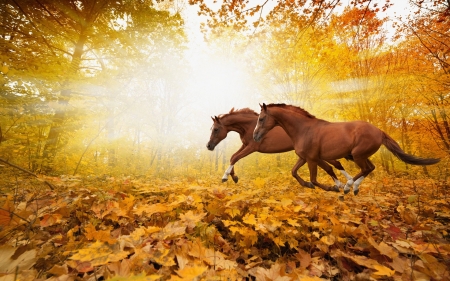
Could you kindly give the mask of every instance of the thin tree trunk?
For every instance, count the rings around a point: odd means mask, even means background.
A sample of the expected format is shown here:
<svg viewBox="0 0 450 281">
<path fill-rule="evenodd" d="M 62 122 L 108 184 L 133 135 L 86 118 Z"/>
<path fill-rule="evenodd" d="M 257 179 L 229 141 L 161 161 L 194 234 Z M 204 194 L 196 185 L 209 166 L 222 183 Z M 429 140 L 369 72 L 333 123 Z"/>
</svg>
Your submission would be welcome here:
<svg viewBox="0 0 450 281">
<path fill-rule="evenodd" d="M 81 58 L 84 51 L 83 49 L 87 39 L 83 29 L 76 44 L 68 74 L 63 83 L 60 97 L 58 101 L 58 108 L 55 113 L 52 120 L 52 124 L 50 128 L 44 148 L 42 157 L 43 159 L 43 171 L 46 173 L 50 173 L 54 167 L 54 161 L 57 151 L 57 146 L 63 127 L 70 98 L 72 93 L 70 87 L 70 78 L 74 76 L 77 73 L 81 63 Z"/>
</svg>

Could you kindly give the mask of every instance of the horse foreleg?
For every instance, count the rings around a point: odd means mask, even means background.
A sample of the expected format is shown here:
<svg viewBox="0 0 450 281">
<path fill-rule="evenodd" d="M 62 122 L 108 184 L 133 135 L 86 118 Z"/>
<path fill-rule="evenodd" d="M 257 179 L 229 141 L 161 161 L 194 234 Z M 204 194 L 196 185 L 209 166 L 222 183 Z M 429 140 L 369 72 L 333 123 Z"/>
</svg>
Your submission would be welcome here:
<svg viewBox="0 0 450 281">
<path fill-rule="evenodd" d="M 235 183 L 237 183 L 239 178 L 235 175 L 234 170 L 234 165 L 241 159 L 256 151 L 255 147 L 242 145 L 242 147 L 235 153 L 233 155 L 230 160 L 230 165 L 229 167 L 222 178 L 222 182 L 224 182 L 228 180 L 228 175 L 231 175 L 232 178 Z"/>
<path fill-rule="evenodd" d="M 226 182 L 228 179 L 228 174 L 229 176 L 232 170 L 233 172 L 233 169 L 234 165 L 230 165 L 226 171 L 225 172 L 222 178 L 222 182 Z"/>
<path fill-rule="evenodd" d="M 305 182 L 298 174 L 297 172 L 301 166 L 303 166 L 306 162 L 306 160 L 300 157 L 299 158 L 298 160 L 292 169 L 291 172 L 292 176 L 299 182 L 299 184 L 305 187 L 311 188 L 314 189 L 314 185 L 313 184 L 309 182 Z"/>
<path fill-rule="evenodd" d="M 317 161 L 319 162 L 311 161 L 307 161 L 310 173 L 310 177 L 311 183 L 327 191 L 334 191 L 339 192 L 339 188 L 336 186 L 331 187 L 321 184 L 317 181 L 317 167 L 318 163 L 326 172 L 330 174 L 330 170 L 336 180 L 338 179 L 332 170 L 332 168 L 327 163 L 321 160 Z"/>
<path fill-rule="evenodd" d="M 234 153 L 230 159 L 230 165 L 228 169 L 225 172 L 222 178 L 222 182 L 226 182 L 228 179 L 228 175 L 230 175 L 233 171 L 233 176 L 234 174 L 234 164 L 231 164 L 234 157 L 245 148 L 245 145 L 243 143 L 242 145 L 239 149 L 239 150 Z"/>
</svg>

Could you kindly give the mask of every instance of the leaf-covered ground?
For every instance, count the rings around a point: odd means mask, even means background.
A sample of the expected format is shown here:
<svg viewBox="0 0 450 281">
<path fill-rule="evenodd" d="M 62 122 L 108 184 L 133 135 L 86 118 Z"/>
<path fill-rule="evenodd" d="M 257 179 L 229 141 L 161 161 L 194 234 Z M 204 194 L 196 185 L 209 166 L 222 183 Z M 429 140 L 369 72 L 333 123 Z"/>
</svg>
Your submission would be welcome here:
<svg viewBox="0 0 450 281">
<path fill-rule="evenodd" d="M 301 188 L 289 178 L 247 180 L 239 183 L 217 184 L 210 180 L 176 180 L 165 182 L 148 178 L 105 178 L 86 179 L 65 177 L 44 179 L 55 187 L 52 191 L 42 180 L 15 176 L 0 188 L 0 280 L 255 280 L 450 280 L 450 201 L 447 195 L 448 185 L 444 182 L 399 179 L 365 180 L 358 196 L 340 194 Z"/>
</svg>

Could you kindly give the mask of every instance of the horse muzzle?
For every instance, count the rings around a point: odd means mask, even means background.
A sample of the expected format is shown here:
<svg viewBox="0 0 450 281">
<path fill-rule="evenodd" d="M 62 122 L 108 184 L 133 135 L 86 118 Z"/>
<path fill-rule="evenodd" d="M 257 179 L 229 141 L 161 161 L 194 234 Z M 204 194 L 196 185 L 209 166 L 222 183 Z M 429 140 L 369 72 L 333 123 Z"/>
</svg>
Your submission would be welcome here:
<svg viewBox="0 0 450 281">
<path fill-rule="evenodd" d="M 262 136 L 261 132 L 254 132 L 253 134 L 253 138 L 256 142 L 260 142 L 262 138 Z"/>
<path fill-rule="evenodd" d="M 208 150 L 213 151 L 216 145 L 214 143 L 208 142 L 206 146 Z"/>
</svg>

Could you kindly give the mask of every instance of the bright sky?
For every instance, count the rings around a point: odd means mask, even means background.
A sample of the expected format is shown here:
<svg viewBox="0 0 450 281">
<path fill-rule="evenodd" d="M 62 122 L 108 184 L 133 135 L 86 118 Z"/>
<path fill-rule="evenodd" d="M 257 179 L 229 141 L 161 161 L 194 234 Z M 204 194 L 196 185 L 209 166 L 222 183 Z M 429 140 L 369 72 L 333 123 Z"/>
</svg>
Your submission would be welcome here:
<svg viewBox="0 0 450 281">
<path fill-rule="evenodd" d="M 205 19 L 197 15 L 198 6 L 185 5 L 183 15 L 185 19 L 189 41 L 188 58 L 192 66 L 192 73 L 190 79 L 190 83 L 187 87 L 191 100 L 188 110 L 195 114 L 202 126 L 206 126 L 205 132 L 209 134 L 209 127 L 212 123 L 210 116 L 217 115 L 229 112 L 232 107 L 239 108 L 250 107 L 259 113 L 259 108 L 258 103 L 263 101 L 255 100 L 255 95 L 256 87 L 250 83 L 251 79 L 250 75 L 246 70 L 242 62 L 238 61 L 233 61 L 217 54 L 213 55 L 204 40 L 199 28 L 201 21 Z M 404 0 L 393 2 L 393 6 L 384 14 L 392 20 L 399 16 L 405 16 L 409 10 L 409 6 L 408 1 Z M 388 35 L 393 37 L 392 21 L 386 24 L 386 29 L 390 30 Z M 274 0 L 269 0 L 268 5 L 272 6 L 277 2 Z M 255 1 L 255 4 L 265 2 Z M 271 7 L 267 6 L 268 11 Z"/>
</svg>

